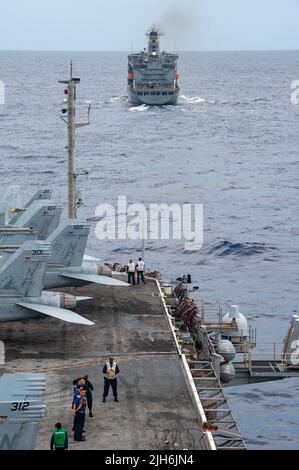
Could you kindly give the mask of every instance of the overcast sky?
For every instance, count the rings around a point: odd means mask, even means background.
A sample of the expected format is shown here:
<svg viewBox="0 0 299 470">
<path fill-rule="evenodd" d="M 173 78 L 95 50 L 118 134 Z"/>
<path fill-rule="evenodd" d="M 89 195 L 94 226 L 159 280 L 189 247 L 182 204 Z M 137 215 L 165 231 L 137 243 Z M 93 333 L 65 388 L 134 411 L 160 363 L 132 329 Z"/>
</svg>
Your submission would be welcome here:
<svg viewBox="0 0 299 470">
<path fill-rule="evenodd" d="M 159 24 L 166 34 L 162 44 L 166 49 L 189 50 L 266 50 L 299 49 L 299 0 L 113 0 L 0 0 L 0 50 L 86 50 L 91 51 L 130 50 L 132 41 L 134 50 L 139 50 L 145 46 L 144 31 L 153 23 Z"/>
</svg>

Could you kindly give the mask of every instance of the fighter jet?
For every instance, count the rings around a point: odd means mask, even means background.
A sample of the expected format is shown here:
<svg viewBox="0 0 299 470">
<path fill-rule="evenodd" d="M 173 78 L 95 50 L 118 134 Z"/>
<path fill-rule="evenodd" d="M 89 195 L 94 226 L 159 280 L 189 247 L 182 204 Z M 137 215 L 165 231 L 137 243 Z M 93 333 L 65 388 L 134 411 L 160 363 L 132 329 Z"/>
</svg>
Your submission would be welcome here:
<svg viewBox="0 0 299 470">
<path fill-rule="evenodd" d="M 76 307 L 77 301 L 86 300 L 86 297 L 75 297 L 67 294 L 52 292 L 42 292 L 46 270 L 49 261 L 51 256 L 51 248 L 48 243 L 40 241 L 26 241 L 17 251 L 7 258 L 4 261 L 0 268 L 0 322 L 6 322 L 42 318 L 48 316 L 56 318 L 66 322 L 87 325 L 95 324 L 70 310 Z"/>
<path fill-rule="evenodd" d="M 90 283 L 95 283 L 103 285 L 124 287 L 129 285 L 126 283 L 112 278 L 112 274 L 109 266 L 104 266 L 98 261 L 94 259 L 87 260 L 83 259 L 90 230 L 90 225 L 77 219 L 69 219 L 62 223 L 52 234 L 47 241 L 52 247 L 52 252 L 46 272 L 44 283 L 44 288 L 48 289 L 53 288 L 70 286 L 75 287 L 83 286 Z M 34 235 L 29 229 L 14 233 L 12 229 L 1 238 L 4 245 L 0 247 L 1 250 L 4 254 L 1 260 L 1 265 L 9 257 L 14 250 L 18 248 L 15 243 L 21 235 L 23 241 L 31 240 Z"/>
<path fill-rule="evenodd" d="M 36 441 L 39 420 L 45 415 L 46 407 L 42 401 L 42 397 L 45 391 L 45 374 L 15 374 L 13 375 L 6 375 L 0 376 L 0 450 L 30 450 L 34 449 Z"/>
</svg>

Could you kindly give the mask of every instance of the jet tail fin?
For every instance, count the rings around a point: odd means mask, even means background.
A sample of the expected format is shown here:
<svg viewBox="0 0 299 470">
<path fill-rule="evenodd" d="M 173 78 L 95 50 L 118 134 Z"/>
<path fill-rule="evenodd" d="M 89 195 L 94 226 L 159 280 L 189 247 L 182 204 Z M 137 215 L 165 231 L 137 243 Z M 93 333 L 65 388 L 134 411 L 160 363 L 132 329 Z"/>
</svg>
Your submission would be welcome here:
<svg viewBox="0 0 299 470">
<path fill-rule="evenodd" d="M 69 219 L 62 223 L 52 234 L 47 241 L 52 245 L 52 253 L 49 264 L 66 267 L 70 267 L 81 266 L 83 259 L 90 230 L 90 225 L 83 221 Z"/>
<path fill-rule="evenodd" d="M 13 227 L 25 227 L 33 229 L 36 233 L 39 240 L 46 240 L 53 232 L 57 227 L 59 223 L 62 211 L 62 207 L 56 206 L 54 202 L 50 200 L 35 200 L 26 211 L 22 213 L 18 219 L 13 225 Z"/>
<path fill-rule="evenodd" d="M 31 206 L 34 201 L 49 200 L 52 198 L 52 190 L 46 189 L 42 190 L 40 190 L 36 192 L 30 200 L 25 204 L 24 209 L 26 209 Z M 17 210 L 15 214 L 11 219 L 10 222 L 11 224 L 15 224 L 20 217 L 23 211 Z"/>
<path fill-rule="evenodd" d="M 42 397 L 45 390 L 45 375 L 41 374 L 17 374 L 15 375 L 5 375 L 0 378 L 0 450 L 32 450 L 35 446 L 37 434 L 38 422 L 45 415 L 46 407 L 42 401 Z"/>
<path fill-rule="evenodd" d="M 47 242 L 31 241 L 33 242 L 27 241 L 13 254 L 6 260 L 0 269 L 0 290 L 2 295 L 37 297 L 41 295 L 45 273 L 51 254 L 50 246 Z"/>
<path fill-rule="evenodd" d="M 27 208 L 35 201 L 38 200 L 50 200 L 52 197 L 52 190 L 48 189 L 44 189 L 36 192 L 30 200 L 26 203 L 24 207 Z"/>
</svg>

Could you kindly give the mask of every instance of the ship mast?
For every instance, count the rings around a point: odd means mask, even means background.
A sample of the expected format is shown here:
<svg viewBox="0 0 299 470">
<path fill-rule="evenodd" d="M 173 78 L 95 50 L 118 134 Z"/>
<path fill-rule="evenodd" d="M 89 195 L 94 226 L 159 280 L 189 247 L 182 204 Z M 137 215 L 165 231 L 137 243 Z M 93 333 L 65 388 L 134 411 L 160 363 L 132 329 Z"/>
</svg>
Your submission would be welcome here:
<svg viewBox="0 0 299 470">
<path fill-rule="evenodd" d="M 159 30 L 157 26 L 154 25 L 153 24 L 147 32 L 146 35 L 148 39 L 148 54 L 151 56 L 159 56 L 160 54 L 160 37 L 164 34 Z"/>
<path fill-rule="evenodd" d="M 76 128 L 83 127 L 90 125 L 90 105 L 88 109 L 88 122 L 76 123 L 76 87 L 79 82 L 80 84 L 80 78 L 73 78 L 73 69 L 71 61 L 70 72 L 70 79 L 60 81 L 58 82 L 67 85 L 67 87 L 64 92 L 67 97 L 67 108 L 62 109 L 62 113 L 67 114 L 67 118 L 61 116 L 62 120 L 68 125 L 68 142 L 67 146 L 68 154 L 68 216 L 72 219 L 77 217 L 77 193 L 76 182 L 77 178 L 75 153 L 76 135 Z"/>
</svg>

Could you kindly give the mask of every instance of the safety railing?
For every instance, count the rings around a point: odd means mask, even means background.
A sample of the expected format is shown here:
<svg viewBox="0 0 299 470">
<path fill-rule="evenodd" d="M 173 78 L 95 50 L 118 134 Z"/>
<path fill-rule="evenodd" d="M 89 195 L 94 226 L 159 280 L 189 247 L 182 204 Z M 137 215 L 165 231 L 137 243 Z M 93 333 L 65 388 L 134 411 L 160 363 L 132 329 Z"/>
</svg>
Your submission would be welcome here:
<svg viewBox="0 0 299 470">
<path fill-rule="evenodd" d="M 179 329 L 175 327 L 175 320 L 171 313 L 172 306 L 167 305 L 167 297 L 164 295 L 163 288 L 158 280 L 155 280 L 158 289 L 161 302 L 161 306 L 164 314 L 165 314 L 174 342 L 179 358 L 182 369 L 186 382 L 194 407 L 202 432 L 199 444 L 200 448 L 204 450 L 217 450 L 217 448 L 212 434 L 210 430 L 206 429 L 207 423 L 207 418 L 198 395 L 194 380 L 185 354 L 183 353 L 181 345 L 180 333 Z"/>
<path fill-rule="evenodd" d="M 192 344 L 193 340 L 188 332 L 181 332 L 177 326 L 173 315 L 174 307 L 167 304 L 167 298 L 164 294 L 160 283 L 156 281 L 160 296 L 163 309 L 168 321 L 180 359 L 183 371 L 186 381 L 203 433 L 200 439 L 200 446 L 205 449 L 215 450 L 228 449 L 246 449 L 245 443 L 226 399 L 220 382 L 213 363 L 213 358 L 217 356 L 209 336 L 202 331 L 203 350 L 200 354 L 207 359 L 194 360 L 191 354 L 184 354 L 183 345 Z"/>
</svg>

